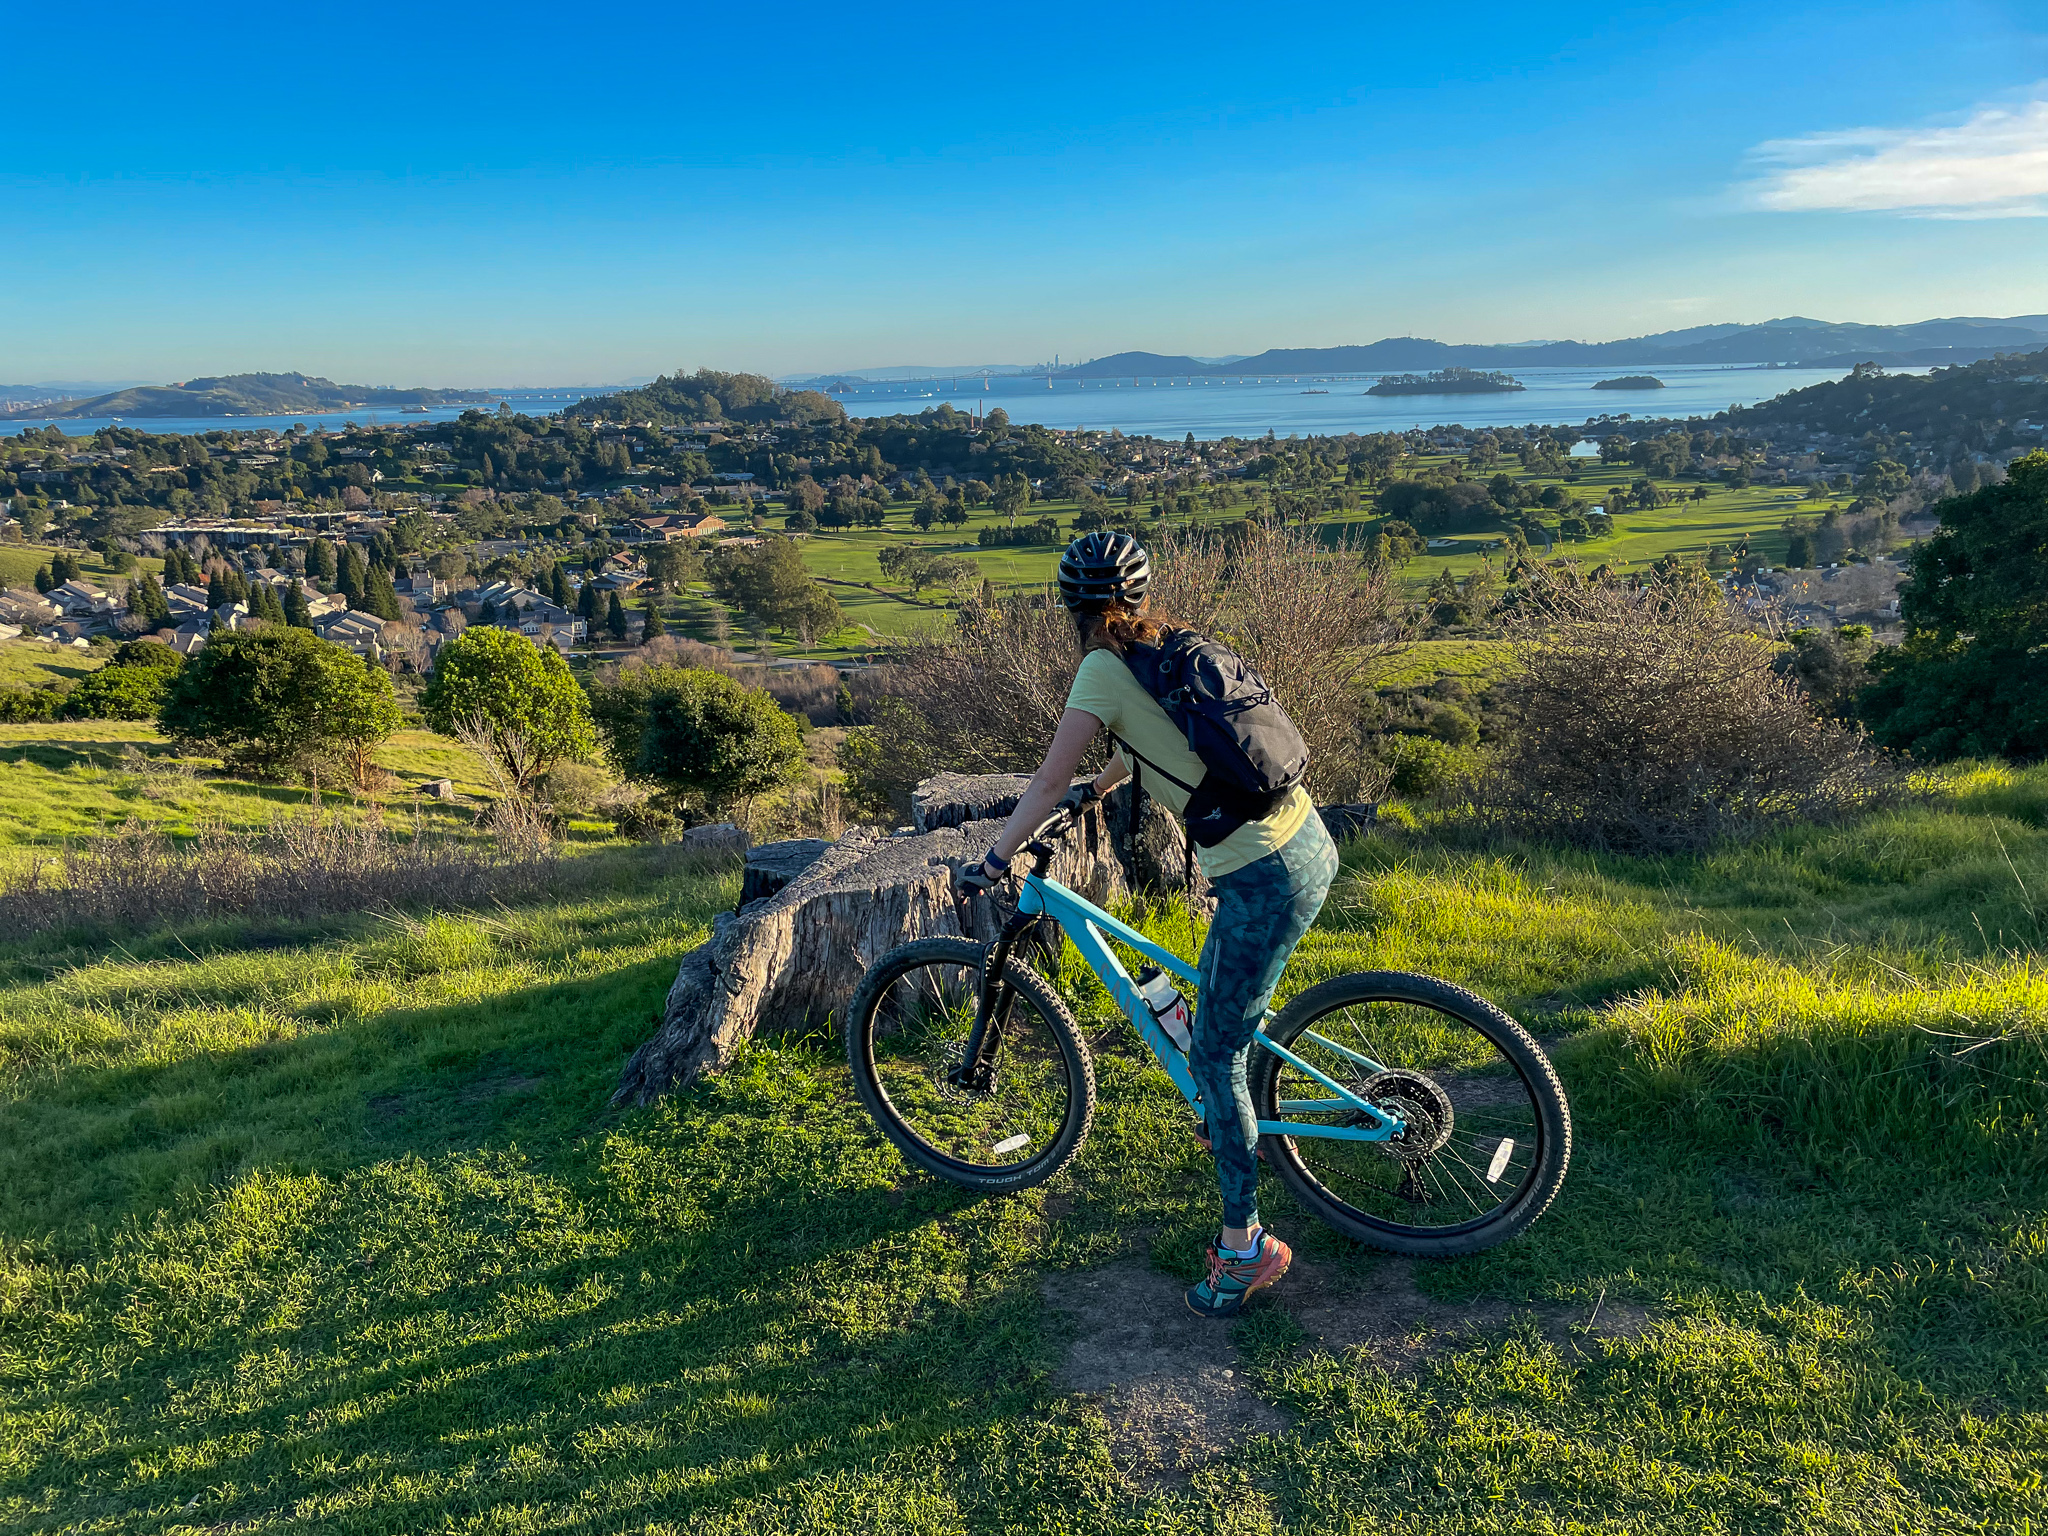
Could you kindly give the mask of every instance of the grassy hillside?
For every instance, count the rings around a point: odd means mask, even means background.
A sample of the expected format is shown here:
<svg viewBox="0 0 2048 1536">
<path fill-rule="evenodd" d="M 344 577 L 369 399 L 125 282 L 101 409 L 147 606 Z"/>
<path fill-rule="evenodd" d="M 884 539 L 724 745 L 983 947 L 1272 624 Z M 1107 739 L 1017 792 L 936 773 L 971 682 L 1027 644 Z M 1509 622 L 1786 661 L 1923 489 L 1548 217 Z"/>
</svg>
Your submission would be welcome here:
<svg viewBox="0 0 2048 1536">
<path fill-rule="evenodd" d="M 646 850 L 613 849 L 598 893 L 486 914 L 215 927 L 103 951 L 13 946 L 0 1005 L 0 1301 L 6 1325 L 0 1520 L 41 1531 L 1258 1532 L 2013 1532 L 2048 1522 L 2048 1231 L 2040 892 L 2048 889 L 2048 773 L 1965 775 L 1925 806 L 1701 860 L 1637 861 L 1393 839 L 1358 845 L 1286 988 L 1360 966 L 1414 966 L 1502 999 L 1550 1041 L 1576 1108 L 1579 1152 L 1559 1206 L 1522 1241 L 1474 1260 L 1421 1268 L 1350 1249 L 1306 1222 L 1268 1180 L 1264 1213 L 1302 1252 L 1301 1271 L 1233 1328 L 1161 1338 L 1213 1217 L 1213 1183 L 1175 1095 L 1085 988 L 1103 1107 L 1085 1156 L 1054 1188 L 983 1203 L 910 1175 L 861 1118 L 828 1034 L 759 1042 L 732 1073 L 647 1111 L 610 1111 L 606 1091 L 734 882 L 666 873 Z M 1185 1462 L 1156 1450 L 1187 1422 L 1210 1433 Z M 1154 929 L 1183 950 L 1198 936 L 1169 921 Z"/>
<path fill-rule="evenodd" d="M 60 849 L 68 841 L 119 830 L 132 824 L 157 824 L 176 834 L 190 834 L 203 822 L 240 830 L 264 827 L 279 813 L 305 808 L 311 793 L 304 785 L 262 785 L 223 775 L 217 760 L 184 757 L 148 723 L 128 721 L 63 721 L 0 726 L 0 868 Z M 414 791 L 432 779 L 450 777 L 460 794 L 478 797 L 491 789 L 484 767 L 461 745 L 422 729 L 397 732 L 379 750 L 375 759 L 393 778 L 386 812 L 395 827 L 412 824 Z M 423 801 L 423 817 L 438 831 L 463 832 L 473 824 L 474 808 Z M 322 792 L 327 804 L 348 804 L 352 797 L 332 787 Z"/>
</svg>

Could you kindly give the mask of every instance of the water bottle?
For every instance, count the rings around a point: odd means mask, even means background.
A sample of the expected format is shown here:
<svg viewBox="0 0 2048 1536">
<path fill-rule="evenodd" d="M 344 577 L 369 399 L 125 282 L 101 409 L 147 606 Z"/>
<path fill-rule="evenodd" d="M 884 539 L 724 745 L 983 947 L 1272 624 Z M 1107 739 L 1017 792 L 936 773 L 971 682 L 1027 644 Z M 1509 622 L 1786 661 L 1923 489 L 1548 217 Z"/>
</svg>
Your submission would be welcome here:
<svg viewBox="0 0 2048 1536">
<path fill-rule="evenodd" d="M 1147 967 L 1138 978 L 1138 990 L 1157 1022 L 1179 1050 L 1185 1054 L 1191 1045 L 1191 1016 L 1186 1000 L 1166 973 L 1156 967 Z"/>
</svg>

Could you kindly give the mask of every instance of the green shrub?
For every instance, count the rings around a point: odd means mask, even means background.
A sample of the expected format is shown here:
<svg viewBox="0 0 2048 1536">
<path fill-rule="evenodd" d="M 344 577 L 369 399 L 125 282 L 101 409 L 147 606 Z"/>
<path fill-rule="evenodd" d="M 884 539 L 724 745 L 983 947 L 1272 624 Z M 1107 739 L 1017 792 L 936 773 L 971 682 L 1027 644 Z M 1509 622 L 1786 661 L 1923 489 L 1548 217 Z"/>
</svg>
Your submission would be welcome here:
<svg viewBox="0 0 2048 1536">
<path fill-rule="evenodd" d="M 803 759 L 802 734 L 794 718 L 785 713 L 765 689 L 749 689 L 723 675 L 705 668 L 661 666 L 630 668 L 615 682 L 591 689 L 593 715 L 608 756 L 624 776 L 654 785 L 678 802 L 696 801 L 714 814 L 728 804 L 776 788 L 794 775 Z"/>
<path fill-rule="evenodd" d="M 184 657 L 163 643 L 142 640 L 123 643 L 104 667 L 83 679 L 64 700 L 63 714 L 70 718 L 143 720 L 156 718 L 171 687 L 186 665 Z"/>
</svg>

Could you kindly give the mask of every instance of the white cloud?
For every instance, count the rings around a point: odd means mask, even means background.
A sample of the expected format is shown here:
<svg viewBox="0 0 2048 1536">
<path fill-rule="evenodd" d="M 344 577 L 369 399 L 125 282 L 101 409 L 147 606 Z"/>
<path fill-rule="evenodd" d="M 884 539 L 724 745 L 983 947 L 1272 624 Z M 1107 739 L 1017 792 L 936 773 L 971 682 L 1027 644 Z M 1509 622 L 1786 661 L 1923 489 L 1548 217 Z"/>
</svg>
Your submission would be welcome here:
<svg viewBox="0 0 2048 1536">
<path fill-rule="evenodd" d="M 1745 189 L 1750 206 L 1773 211 L 1883 211 L 1914 217 L 1960 219 L 2048 216 L 2048 93 L 2017 107 L 1983 107 L 1957 125 L 1901 129 L 1861 128 L 1768 142 L 1752 152 L 1764 173 Z"/>
</svg>

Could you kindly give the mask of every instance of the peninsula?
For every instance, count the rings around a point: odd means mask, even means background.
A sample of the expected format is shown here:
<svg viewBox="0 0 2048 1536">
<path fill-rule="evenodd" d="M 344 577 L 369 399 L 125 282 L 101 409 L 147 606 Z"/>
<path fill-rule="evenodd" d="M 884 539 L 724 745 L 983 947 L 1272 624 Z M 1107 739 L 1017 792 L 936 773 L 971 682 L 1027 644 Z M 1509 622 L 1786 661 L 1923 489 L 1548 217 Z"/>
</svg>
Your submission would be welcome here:
<svg viewBox="0 0 2048 1536">
<path fill-rule="evenodd" d="M 327 412 L 352 409 L 399 410 L 408 406 L 426 407 L 483 402 L 489 397 L 482 391 L 389 388 L 335 383 L 327 379 L 297 374 L 256 373 L 204 378 L 159 386 L 138 386 L 83 400 L 67 402 L 51 415 L 61 419 L 88 417 L 156 418 L 167 417 L 218 417 Z"/>
</svg>

